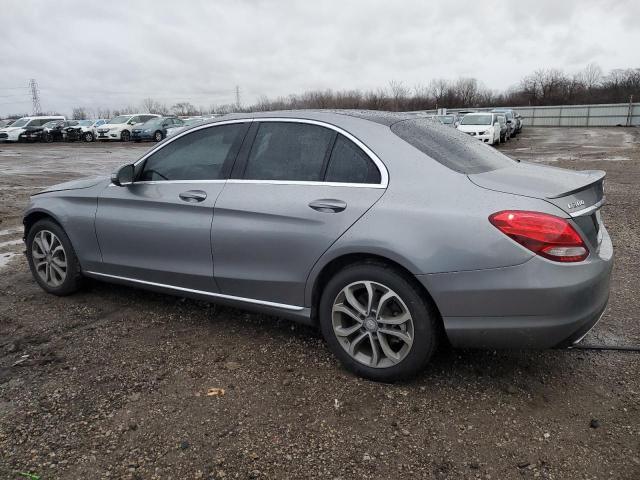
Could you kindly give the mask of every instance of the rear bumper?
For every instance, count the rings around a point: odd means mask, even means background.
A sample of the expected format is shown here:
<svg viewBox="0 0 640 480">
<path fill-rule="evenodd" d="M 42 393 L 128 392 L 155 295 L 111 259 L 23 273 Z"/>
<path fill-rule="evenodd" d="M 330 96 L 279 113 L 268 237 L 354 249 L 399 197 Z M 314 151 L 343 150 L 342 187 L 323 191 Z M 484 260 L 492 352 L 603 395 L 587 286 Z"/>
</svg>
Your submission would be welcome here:
<svg viewBox="0 0 640 480">
<path fill-rule="evenodd" d="M 574 264 L 562 264 L 549 261 L 537 256 L 520 265 L 495 269 L 423 275 L 416 276 L 431 294 L 442 315 L 445 331 L 452 345 L 456 347 L 501 348 L 547 348 L 568 345 L 582 338 L 597 322 L 606 308 L 609 296 L 610 277 L 613 264 L 613 252 L 610 237 L 603 228 L 603 239 L 598 252 L 593 252 L 586 261 Z"/>
</svg>

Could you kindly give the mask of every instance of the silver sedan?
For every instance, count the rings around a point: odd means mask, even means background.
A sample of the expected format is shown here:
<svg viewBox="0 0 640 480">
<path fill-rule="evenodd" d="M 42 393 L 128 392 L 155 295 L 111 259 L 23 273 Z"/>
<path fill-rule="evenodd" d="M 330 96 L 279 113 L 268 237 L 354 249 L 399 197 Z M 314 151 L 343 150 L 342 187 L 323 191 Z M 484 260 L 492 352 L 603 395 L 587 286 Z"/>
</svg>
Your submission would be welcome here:
<svg viewBox="0 0 640 480">
<path fill-rule="evenodd" d="M 373 380 L 388 381 L 408 378 L 423 369 L 442 339 L 457 347 L 510 348 L 545 348 L 577 342 L 597 321 L 607 305 L 613 256 L 612 245 L 601 218 L 604 171 L 579 172 L 518 162 L 460 132 L 429 120 L 407 115 L 370 112 L 289 111 L 228 116 L 194 126 L 155 146 L 132 165 L 124 165 L 109 178 L 85 179 L 58 185 L 32 196 L 24 218 L 28 261 L 35 279 L 49 294 L 66 295 L 76 291 L 86 277 L 237 306 L 286 317 L 320 327 L 330 348 L 349 370 Z"/>
</svg>

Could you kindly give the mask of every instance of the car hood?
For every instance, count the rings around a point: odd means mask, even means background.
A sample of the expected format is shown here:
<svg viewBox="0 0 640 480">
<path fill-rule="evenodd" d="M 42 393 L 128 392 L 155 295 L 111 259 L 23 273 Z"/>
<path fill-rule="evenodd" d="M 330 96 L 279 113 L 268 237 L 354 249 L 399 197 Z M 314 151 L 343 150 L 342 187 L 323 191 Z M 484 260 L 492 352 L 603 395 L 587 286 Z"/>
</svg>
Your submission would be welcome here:
<svg viewBox="0 0 640 480">
<path fill-rule="evenodd" d="M 569 214 L 591 207 L 599 206 L 603 200 L 603 183 L 606 173 L 600 170 L 594 170 L 576 171 L 539 164 L 520 162 L 509 167 L 482 173 L 468 175 L 469 179 L 478 186 L 491 190 L 547 200 Z"/>
<path fill-rule="evenodd" d="M 96 128 L 100 129 L 104 128 L 109 129 L 121 128 L 125 126 L 127 124 L 104 124 Z"/>
<path fill-rule="evenodd" d="M 3 127 L 5 128 L 0 128 L 0 132 L 9 132 L 19 130 L 23 130 L 26 128 L 24 127 Z"/>
<path fill-rule="evenodd" d="M 96 185 L 108 179 L 105 176 L 101 177 L 83 178 L 51 186 L 37 193 L 38 194 L 69 190 L 88 188 Z"/>
</svg>

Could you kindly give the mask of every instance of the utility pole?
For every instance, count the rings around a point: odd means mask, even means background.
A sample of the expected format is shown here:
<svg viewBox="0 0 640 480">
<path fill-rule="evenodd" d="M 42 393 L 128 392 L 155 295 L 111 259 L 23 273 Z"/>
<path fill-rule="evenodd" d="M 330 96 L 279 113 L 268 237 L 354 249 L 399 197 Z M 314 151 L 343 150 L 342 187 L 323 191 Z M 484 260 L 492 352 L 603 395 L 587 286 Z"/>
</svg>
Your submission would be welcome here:
<svg viewBox="0 0 640 480">
<path fill-rule="evenodd" d="M 626 126 L 632 126 L 632 122 L 633 104 L 633 95 L 630 95 L 627 115 Z"/>
<path fill-rule="evenodd" d="M 240 111 L 241 107 L 240 94 L 240 89 L 239 85 L 236 85 L 235 89 L 236 103 L 236 110 L 239 111 Z"/>
<path fill-rule="evenodd" d="M 41 113 L 41 109 L 38 86 L 36 80 L 32 78 L 29 82 L 29 87 L 31 91 L 32 97 L 32 105 L 33 115 L 38 115 Z"/>
</svg>

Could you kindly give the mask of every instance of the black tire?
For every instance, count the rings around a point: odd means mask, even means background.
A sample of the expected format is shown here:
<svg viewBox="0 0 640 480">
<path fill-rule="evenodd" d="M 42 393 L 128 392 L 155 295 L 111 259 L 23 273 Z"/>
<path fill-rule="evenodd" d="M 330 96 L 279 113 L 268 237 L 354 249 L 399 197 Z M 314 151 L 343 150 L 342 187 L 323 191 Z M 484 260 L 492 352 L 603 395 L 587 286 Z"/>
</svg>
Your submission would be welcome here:
<svg viewBox="0 0 640 480">
<path fill-rule="evenodd" d="M 83 136 L 83 140 L 88 143 L 89 143 L 94 141 L 94 136 L 92 132 L 85 132 Z"/>
<path fill-rule="evenodd" d="M 340 271 L 331 278 L 323 290 L 319 305 L 319 321 L 322 333 L 330 349 L 346 369 L 358 375 L 374 381 L 391 382 L 409 379 L 422 371 L 429 361 L 437 346 L 439 335 L 439 318 L 435 308 L 412 279 L 401 271 L 382 263 L 372 261 L 350 265 Z M 398 295 L 407 307 L 413 322 L 413 340 L 409 350 L 405 357 L 397 363 L 383 368 L 374 368 L 359 361 L 352 357 L 339 342 L 332 323 L 332 311 L 334 303 L 341 292 L 347 286 L 360 281 L 369 281 L 384 285 Z"/>
<path fill-rule="evenodd" d="M 50 133 L 46 133 L 44 137 L 44 141 L 47 143 L 52 143 L 54 140 L 54 138 L 52 134 Z"/>
<path fill-rule="evenodd" d="M 72 245 L 67 235 L 60 225 L 51 219 L 47 218 L 38 221 L 32 226 L 28 232 L 26 241 L 27 249 L 26 253 L 30 269 L 33 276 L 42 289 L 49 293 L 60 296 L 64 296 L 69 295 L 75 292 L 81 287 L 82 279 L 81 270 L 79 262 Z M 63 248 L 64 257 L 66 261 L 66 275 L 63 281 L 59 285 L 53 286 L 45 282 L 36 269 L 34 257 L 34 242 L 37 235 L 41 232 L 51 232 L 58 238 Z"/>
<path fill-rule="evenodd" d="M 126 142 L 128 142 L 130 139 L 130 133 L 128 130 L 124 130 L 121 134 L 121 141 Z"/>
<path fill-rule="evenodd" d="M 154 140 L 155 142 L 159 142 L 163 140 L 163 135 L 161 131 L 156 131 L 154 134 Z"/>
</svg>

